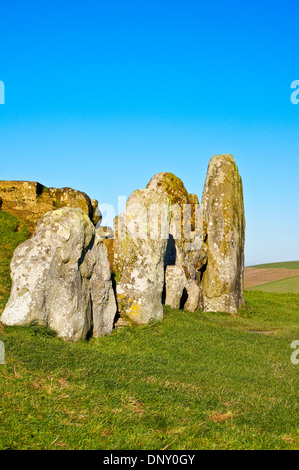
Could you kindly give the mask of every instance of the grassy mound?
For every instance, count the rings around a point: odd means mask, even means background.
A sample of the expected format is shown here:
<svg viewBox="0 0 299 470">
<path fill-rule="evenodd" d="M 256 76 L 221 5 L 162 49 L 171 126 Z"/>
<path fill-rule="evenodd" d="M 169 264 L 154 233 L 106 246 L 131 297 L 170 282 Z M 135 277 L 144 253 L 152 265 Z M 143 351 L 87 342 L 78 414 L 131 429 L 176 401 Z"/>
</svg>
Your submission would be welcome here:
<svg viewBox="0 0 299 470">
<path fill-rule="evenodd" d="M 291 342 L 299 337 L 298 317 L 299 295 L 247 292 L 245 305 L 236 319 L 226 314 L 191 313 L 165 308 L 165 321 L 137 328 L 127 327 L 115 330 L 112 335 L 87 342 L 65 343 L 47 330 L 34 326 L 27 328 L 4 327 L 0 336 L 6 348 L 6 364 L 0 367 L 1 398 L 0 449 L 253 449 L 294 449 L 299 447 L 298 421 L 298 367 L 291 362 Z"/>
<path fill-rule="evenodd" d="M 10 270 L 10 262 L 15 248 L 29 237 L 29 232 L 24 224 L 21 223 L 19 219 L 10 214 L 0 211 L 0 315 L 9 297 L 11 285 Z"/>
<path fill-rule="evenodd" d="M 0 449 L 187 449 L 299 449 L 298 410 L 299 366 L 291 363 L 291 342 L 299 338 L 299 294 L 278 294 L 248 291 L 246 295 L 246 304 L 235 318 L 227 314 L 191 313 L 165 308 L 165 321 L 137 328 L 127 327 L 115 330 L 110 336 L 77 343 L 65 343 L 48 330 L 34 325 L 27 327 L 0 327 L 0 340 L 4 342 L 6 363 L 0 366 Z M 10 286 L 9 265 L 15 247 L 28 237 L 28 232 L 14 216 L 0 212 L 0 305 L 3 309 L 8 298 Z"/>
<path fill-rule="evenodd" d="M 287 293 L 298 293 L 299 295 L 299 276 L 294 276 L 296 277 L 292 277 L 276 281 L 271 282 L 266 284 L 255 286 L 250 288 L 250 290 L 258 290 L 266 292 Z"/>
</svg>

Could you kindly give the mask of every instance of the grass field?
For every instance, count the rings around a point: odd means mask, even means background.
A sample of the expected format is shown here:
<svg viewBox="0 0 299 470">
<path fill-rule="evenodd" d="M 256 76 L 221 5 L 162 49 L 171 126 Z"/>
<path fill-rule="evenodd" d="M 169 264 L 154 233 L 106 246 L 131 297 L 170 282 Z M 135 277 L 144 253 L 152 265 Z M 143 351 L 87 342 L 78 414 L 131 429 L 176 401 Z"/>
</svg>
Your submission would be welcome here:
<svg viewBox="0 0 299 470">
<path fill-rule="evenodd" d="M 6 363 L 0 366 L 0 449 L 79 449 L 150 449 L 184 450 L 199 449 L 299 449 L 298 410 L 299 366 L 291 363 L 291 342 L 299 338 L 299 295 L 247 291 L 245 305 L 236 317 L 227 314 L 191 313 L 165 308 L 165 320 L 137 328 L 127 327 L 116 329 L 110 336 L 76 343 L 65 343 L 48 330 L 32 325 L 28 327 L 0 327 L 0 339 L 5 345 Z M 0 231 L 6 247 L 2 254 L 0 285 L 7 287 L 0 294 L 2 306 L 8 298 L 9 284 L 7 277 L 7 268 L 13 247 L 28 235 L 24 232 L 15 230 L 15 220 L 4 218 L 8 226 Z"/>
<path fill-rule="evenodd" d="M 252 287 L 250 290 L 260 290 L 266 292 L 287 293 L 291 292 L 299 294 L 299 276 L 295 276 L 297 277 L 293 277 L 284 279 L 277 281 L 272 282 L 265 284 Z"/>
<path fill-rule="evenodd" d="M 264 264 L 245 268 L 245 287 L 250 290 L 260 290 L 265 292 L 288 293 L 299 293 L 299 261 L 294 261 L 292 262 L 284 262 Z"/>
<path fill-rule="evenodd" d="M 14 251 L 17 246 L 28 238 L 29 232 L 16 217 L 7 213 L 0 211 L 0 315 L 9 297 L 11 285 L 10 270 L 10 262 Z"/>
<path fill-rule="evenodd" d="M 104 338 L 71 344 L 66 343 L 39 327 L 22 328 L 5 327 L 0 335 L 6 350 L 6 364 L 0 367 L 1 396 L 0 401 L 0 449 L 253 449 L 299 449 L 298 412 L 299 365 L 291 364 L 291 342 L 299 337 L 298 317 L 299 295 L 246 292 L 247 303 L 237 319 L 225 314 L 190 313 L 165 309 L 165 321 L 138 328 L 125 327 Z"/>
</svg>

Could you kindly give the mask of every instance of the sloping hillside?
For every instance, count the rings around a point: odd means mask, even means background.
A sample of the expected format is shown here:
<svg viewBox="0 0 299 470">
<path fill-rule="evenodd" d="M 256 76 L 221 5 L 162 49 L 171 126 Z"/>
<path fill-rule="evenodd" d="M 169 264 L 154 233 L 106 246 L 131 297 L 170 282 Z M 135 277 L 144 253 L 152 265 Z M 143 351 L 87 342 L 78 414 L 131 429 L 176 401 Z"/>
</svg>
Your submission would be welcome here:
<svg viewBox="0 0 299 470">
<path fill-rule="evenodd" d="M 276 292 L 281 293 L 290 292 L 299 293 L 299 261 L 294 261 L 292 262 L 271 263 L 253 266 L 245 268 L 244 283 L 245 289 L 261 290 L 271 292 Z"/>
<path fill-rule="evenodd" d="M 29 237 L 29 232 L 26 226 L 16 217 L 10 214 L 0 211 L 0 313 L 2 312 L 7 301 L 8 300 L 11 286 L 10 269 L 10 262 L 15 248 Z"/>
<path fill-rule="evenodd" d="M 267 269 L 273 268 L 278 269 L 299 269 L 299 261 L 287 261 L 285 262 L 279 262 L 263 264 L 258 265 L 250 266 L 250 268 Z"/>
</svg>

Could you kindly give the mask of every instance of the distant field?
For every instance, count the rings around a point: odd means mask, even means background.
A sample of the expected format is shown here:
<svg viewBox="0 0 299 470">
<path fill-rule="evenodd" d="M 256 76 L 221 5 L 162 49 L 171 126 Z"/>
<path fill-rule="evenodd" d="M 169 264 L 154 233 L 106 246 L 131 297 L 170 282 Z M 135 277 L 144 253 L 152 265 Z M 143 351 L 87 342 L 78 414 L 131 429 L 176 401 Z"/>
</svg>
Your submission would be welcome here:
<svg viewBox="0 0 299 470">
<path fill-rule="evenodd" d="M 280 268 L 287 269 L 299 269 L 299 261 L 290 261 L 288 262 L 282 262 L 274 263 L 262 264 L 258 265 L 250 266 L 250 268 L 255 268 L 264 269 L 275 268 L 282 269 Z"/>
<path fill-rule="evenodd" d="M 259 285 L 266 284 L 297 276 L 299 276 L 299 270 L 282 269 L 268 268 L 270 269 L 245 268 L 244 285 L 245 289 L 249 289 Z"/>
<path fill-rule="evenodd" d="M 260 290 L 265 292 L 288 293 L 299 293 L 299 276 L 295 276 L 297 277 L 292 277 L 276 281 L 261 285 L 253 286 L 255 287 L 250 288 L 250 290 Z"/>
<path fill-rule="evenodd" d="M 299 293 L 299 261 L 294 261 L 290 262 L 285 262 L 262 264 L 245 268 L 245 273 L 244 286 L 246 290 L 259 290 L 267 292 L 288 293 Z"/>
</svg>

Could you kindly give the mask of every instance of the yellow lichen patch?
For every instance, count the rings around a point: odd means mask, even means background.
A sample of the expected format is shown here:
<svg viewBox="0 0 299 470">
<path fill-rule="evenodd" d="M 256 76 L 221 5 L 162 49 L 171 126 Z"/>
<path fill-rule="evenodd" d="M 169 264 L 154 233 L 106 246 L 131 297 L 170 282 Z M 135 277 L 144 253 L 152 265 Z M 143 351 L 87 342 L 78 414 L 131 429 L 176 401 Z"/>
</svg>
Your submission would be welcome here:
<svg viewBox="0 0 299 470">
<path fill-rule="evenodd" d="M 142 310 L 139 304 L 137 303 L 135 303 L 130 306 L 129 315 L 134 317 L 135 318 L 140 318 L 141 316 Z"/>
</svg>

